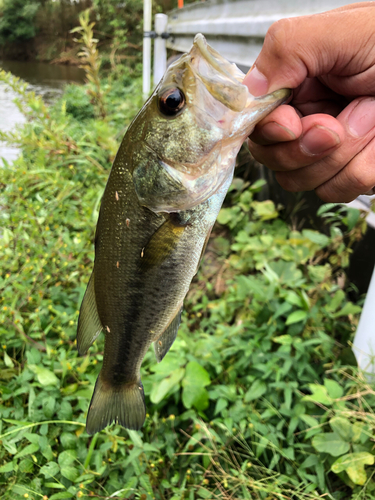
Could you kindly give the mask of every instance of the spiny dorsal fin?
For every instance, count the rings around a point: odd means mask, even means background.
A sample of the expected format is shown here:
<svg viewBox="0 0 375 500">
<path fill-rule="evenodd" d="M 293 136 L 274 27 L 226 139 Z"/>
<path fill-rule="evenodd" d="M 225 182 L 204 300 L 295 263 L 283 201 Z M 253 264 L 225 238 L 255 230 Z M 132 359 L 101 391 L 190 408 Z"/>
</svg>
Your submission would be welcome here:
<svg viewBox="0 0 375 500">
<path fill-rule="evenodd" d="M 176 315 L 166 329 L 161 335 L 154 343 L 154 347 L 156 358 L 158 362 L 162 361 L 162 360 L 169 350 L 176 338 L 179 325 L 180 325 L 182 311 L 183 307 L 180 307 Z"/>
<path fill-rule="evenodd" d="M 100 373 L 98 377 L 88 411 L 86 427 L 87 433 L 91 435 L 100 431 L 112 423 L 117 423 L 128 429 L 139 430 L 142 426 L 144 422 L 146 414 L 146 410 L 144 398 L 144 392 L 142 384 L 140 380 L 135 383 L 126 383 L 116 386 L 112 386 L 104 381 Z"/>
<path fill-rule="evenodd" d="M 80 355 L 84 355 L 99 335 L 103 328 L 98 314 L 94 288 L 94 271 L 90 278 L 82 303 L 78 320 L 77 339 L 77 347 Z"/>
</svg>

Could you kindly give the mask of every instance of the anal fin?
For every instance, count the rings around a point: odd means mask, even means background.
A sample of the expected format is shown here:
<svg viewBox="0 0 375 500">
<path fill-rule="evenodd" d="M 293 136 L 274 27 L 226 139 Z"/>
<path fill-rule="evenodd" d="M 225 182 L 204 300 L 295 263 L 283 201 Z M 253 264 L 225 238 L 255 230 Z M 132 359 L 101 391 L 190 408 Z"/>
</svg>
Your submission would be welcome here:
<svg viewBox="0 0 375 500">
<path fill-rule="evenodd" d="M 94 287 L 94 271 L 91 276 L 82 302 L 78 319 L 77 340 L 77 347 L 80 355 L 84 355 L 102 331 L 103 327 L 101 323 L 97 309 Z"/>
<path fill-rule="evenodd" d="M 161 335 L 154 343 L 154 349 L 157 361 L 160 363 L 169 350 L 176 338 L 178 329 L 180 324 L 182 311 L 183 309 L 181 305 L 176 315 L 172 320 L 166 329 Z"/>
</svg>

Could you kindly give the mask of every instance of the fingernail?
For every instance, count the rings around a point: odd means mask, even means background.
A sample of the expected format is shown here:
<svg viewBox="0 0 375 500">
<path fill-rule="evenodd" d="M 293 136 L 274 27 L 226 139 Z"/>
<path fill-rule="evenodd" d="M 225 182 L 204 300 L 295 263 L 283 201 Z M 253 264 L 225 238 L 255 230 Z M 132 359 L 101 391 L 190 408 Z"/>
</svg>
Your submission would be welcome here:
<svg viewBox="0 0 375 500">
<path fill-rule="evenodd" d="M 266 94 L 268 89 L 268 81 L 266 77 L 257 69 L 255 65 L 253 66 L 245 77 L 242 83 L 247 86 L 251 94 L 255 96 L 258 96 Z"/>
<path fill-rule="evenodd" d="M 325 127 L 319 125 L 315 125 L 305 133 L 301 140 L 301 148 L 308 154 L 314 154 L 312 155 L 320 154 L 328 150 L 337 145 L 341 143 L 339 136 L 333 131 Z"/>
<path fill-rule="evenodd" d="M 349 128 L 353 135 L 360 137 L 365 136 L 371 129 L 375 127 L 375 98 L 365 98 L 358 103 L 354 108 L 350 114 L 348 118 L 348 122 Z"/>
<path fill-rule="evenodd" d="M 263 138 L 270 141 L 274 141 L 279 142 L 280 140 L 285 141 L 296 140 L 296 135 L 289 129 L 281 125 L 276 122 L 270 122 L 262 127 L 261 132 Z"/>
</svg>

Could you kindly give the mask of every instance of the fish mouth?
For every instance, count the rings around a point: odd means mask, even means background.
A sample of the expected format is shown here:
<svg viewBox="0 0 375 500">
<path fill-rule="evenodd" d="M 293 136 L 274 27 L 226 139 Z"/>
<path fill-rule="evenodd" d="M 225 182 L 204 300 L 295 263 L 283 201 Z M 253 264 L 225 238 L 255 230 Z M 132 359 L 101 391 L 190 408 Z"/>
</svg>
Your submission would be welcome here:
<svg viewBox="0 0 375 500">
<path fill-rule="evenodd" d="M 246 106 L 248 95 L 248 90 L 246 86 L 241 83 L 245 75 L 239 69 L 236 65 L 229 62 L 215 50 L 207 44 L 205 37 L 200 33 L 195 36 L 192 48 L 189 53 L 190 59 L 189 65 L 196 77 L 201 81 L 212 96 L 231 110 L 237 112 L 241 112 Z"/>
<path fill-rule="evenodd" d="M 267 95 L 256 97 L 252 96 L 247 88 L 242 82 L 245 76 L 243 72 L 233 63 L 231 63 L 223 57 L 214 49 L 208 45 L 206 39 L 202 34 L 198 33 L 194 39 L 193 46 L 189 53 L 190 57 L 189 65 L 196 78 L 201 81 L 212 96 L 232 111 L 239 113 L 246 112 L 250 108 L 259 110 L 260 107 L 264 108 L 264 114 L 270 113 L 270 108 L 275 107 L 281 103 L 286 101 L 291 94 L 290 89 L 282 89 Z M 263 116 L 262 112 L 256 114 L 256 120 L 259 121 L 259 114 Z"/>
</svg>

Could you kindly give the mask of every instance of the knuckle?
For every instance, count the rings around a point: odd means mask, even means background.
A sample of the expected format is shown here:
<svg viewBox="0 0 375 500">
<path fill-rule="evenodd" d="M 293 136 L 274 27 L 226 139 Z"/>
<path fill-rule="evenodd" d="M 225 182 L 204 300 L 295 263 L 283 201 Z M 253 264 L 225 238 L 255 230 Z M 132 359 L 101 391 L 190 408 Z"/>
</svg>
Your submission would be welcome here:
<svg viewBox="0 0 375 500">
<path fill-rule="evenodd" d="M 276 172 L 275 176 L 277 181 L 283 189 L 289 192 L 297 192 L 303 190 L 303 187 L 300 185 L 298 177 L 297 177 L 295 172 Z"/>
<path fill-rule="evenodd" d="M 322 185 L 315 189 L 316 194 L 323 202 L 327 203 L 331 202 L 332 203 L 338 203 L 343 202 L 342 197 L 324 185 Z"/>
<path fill-rule="evenodd" d="M 292 23 L 292 19 L 281 19 L 272 24 L 268 30 L 265 37 L 264 44 L 265 48 L 272 47 L 272 51 L 275 56 L 281 58 L 285 58 L 286 48 L 289 44 L 291 39 Z"/>
</svg>

